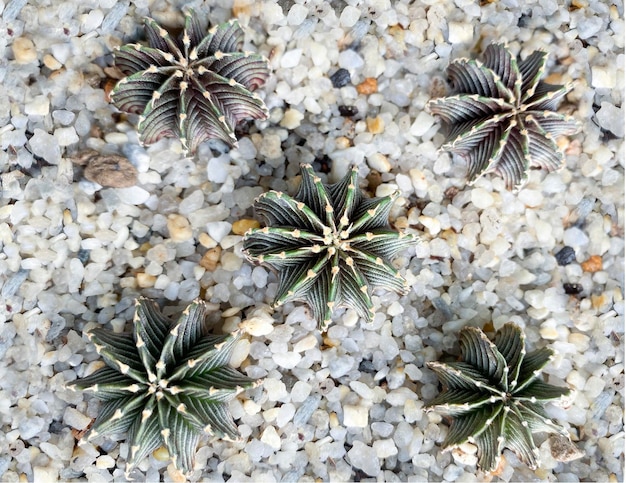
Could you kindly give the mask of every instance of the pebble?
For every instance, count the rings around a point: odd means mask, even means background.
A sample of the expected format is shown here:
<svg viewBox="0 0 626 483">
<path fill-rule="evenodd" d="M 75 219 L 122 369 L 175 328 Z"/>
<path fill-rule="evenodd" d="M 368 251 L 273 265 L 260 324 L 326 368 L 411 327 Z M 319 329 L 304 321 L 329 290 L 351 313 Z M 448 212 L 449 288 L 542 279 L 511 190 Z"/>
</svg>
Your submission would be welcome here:
<svg viewBox="0 0 626 483">
<path fill-rule="evenodd" d="M 193 231 L 187 218 L 179 214 L 169 214 L 167 220 L 167 226 L 170 238 L 173 242 L 180 243 L 192 239 L 193 235 Z"/>
<path fill-rule="evenodd" d="M 617 107 L 609 102 L 603 101 L 600 108 L 596 113 L 596 118 L 600 126 L 604 129 L 611 132 L 616 136 L 623 139 L 625 133 L 624 118 L 624 107 Z"/>
<path fill-rule="evenodd" d="M 59 145 L 65 147 L 76 143 L 80 140 L 73 125 L 68 127 L 58 128 L 54 130 L 54 135 Z"/>
<path fill-rule="evenodd" d="M 351 82 L 351 78 L 350 73 L 347 69 L 341 68 L 329 77 L 334 88 L 340 88 L 345 86 Z"/>
<path fill-rule="evenodd" d="M 369 418 L 369 410 L 367 407 L 350 405 L 345 405 L 343 408 L 343 422 L 344 426 L 349 427 L 354 427 L 363 428 L 367 427 Z"/>
<path fill-rule="evenodd" d="M 367 157 L 367 161 L 370 168 L 379 172 L 380 173 L 386 173 L 390 171 L 392 167 L 391 163 L 388 158 L 388 157 L 380 153 L 374 153 Z"/>
<path fill-rule="evenodd" d="M 563 248 L 558 251 L 555 255 L 558 265 L 563 266 L 569 265 L 571 263 L 576 261 L 576 256 L 575 252 L 573 248 L 568 246 L 564 246 Z"/>
<path fill-rule="evenodd" d="M 49 54 L 45 54 L 43 58 L 43 62 L 46 67 L 53 71 L 55 71 L 61 68 L 62 67 L 62 63 L 57 60 L 53 55 Z"/>
<path fill-rule="evenodd" d="M 232 228 L 232 224 L 228 222 L 220 221 L 216 221 L 207 224 L 207 230 L 210 237 L 218 243 L 222 241 L 224 237 L 231 233 Z"/>
<path fill-rule="evenodd" d="M 243 330 L 249 334 L 256 337 L 262 337 L 271 333 L 274 329 L 274 320 L 271 316 L 268 311 L 262 308 L 254 310 L 240 325 Z"/>
<path fill-rule="evenodd" d="M 299 4 L 293 4 L 289 10 L 287 17 L 287 23 L 290 25 L 299 25 L 303 23 L 306 18 L 308 14 L 308 9 L 306 6 Z"/>
<path fill-rule="evenodd" d="M 285 369 L 293 369 L 300 361 L 302 357 L 299 353 L 289 352 L 285 352 L 283 353 L 277 353 L 272 355 L 272 358 L 277 365 Z"/>
<path fill-rule="evenodd" d="M 12 49 L 16 64 L 28 64 L 33 62 L 37 60 L 37 50 L 32 40 L 28 38 L 24 37 L 19 37 L 14 39 L 12 45 Z"/>
<path fill-rule="evenodd" d="M 347 28 L 353 27 L 359 19 L 362 11 L 358 8 L 350 5 L 348 5 L 343 8 L 339 20 L 342 27 Z"/>
<path fill-rule="evenodd" d="M 263 431 L 260 440 L 269 446 L 273 449 L 276 450 L 280 449 L 281 445 L 281 439 L 276 430 L 273 426 L 269 426 Z"/>
<path fill-rule="evenodd" d="M 427 133 L 434 124 L 436 119 L 425 111 L 421 111 L 417 116 L 415 120 L 411 126 L 408 132 L 413 136 L 420 137 Z"/>
<path fill-rule="evenodd" d="M 376 78 L 369 77 L 364 79 L 364 81 L 357 85 L 356 88 L 358 93 L 364 95 L 368 95 L 376 93 L 378 90 L 378 84 Z"/>
<path fill-rule="evenodd" d="M 471 201 L 477 208 L 482 209 L 486 209 L 494 204 L 494 198 L 491 193 L 481 188 L 474 188 L 471 192 Z"/>
<path fill-rule="evenodd" d="M 24 111 L 27 115 L 32 116 L 44 116 L 48 114 L 50 110 L 50 103 L 48 97 L 44 95 L 40 95 L 34 97 L 31 101 L 26 103 L 24 106 Z"/>
<path fill-rule="evenodd" d="M 356 439 L 353 444 L 347 455 L 350 462 L 354 467 L 360 469 L 369 476 L 377 476 L 381 470 L 377 454 L 375 449 Z"/>
<path fill-rule="evenodd" d="M 220 261 L 222 249 L 220 246 L 216 246 L 216 247 L 209 249 L 202 257 L 199 263 L 200 266 L 211 272 L 215 270 Z"/>
<path fill-rule="evenodd" d="M 31 150 L 33 154 L 44 159 L 51 164 L 58 164 L 61 160 L 61 150 L 57 140 L 54 136 L 39 128 L 35 128 L 33 135 L 28 142 Z"/>
<path fill-rule="evenodd" d="M 86 165 L 84 172 L 85 178 L 106 187 L 121 188 L 126 188 L 133 187 L 137 182 L 137 178 L 138 174 L 136 169 L 125 157 L 112 154 L 101 154 L 93 150 L 89 150 L 81 152 L 74 156 L 73 161 L 78 164 L 82 165 Z"/>
<path fill-rule="evenodd" d="M 448 22 L 448 39 L 449 43 L 454 45 L 458 44 L 469 43 L 473 40 L 474 36 L 474 26 L 467 22 Z"/>
<path fill-rule="evenodd" d="M 79 411 L 74 408 L 68 406 L 64 413 L 63 419 L 63 423 L 71 427 L 80 431 L 86 429 L 92 421 L 91 417 L 86 416 Z"/>
<path fill-rule="evenodd" d="M 373 442 L 372 446 L 375 451 L 378 458 L 388 458 L 394 456 L 398 454 L 398 450 L 393 440 L 394 439 L 381 439 Z"/>
<path fill-rule="evenodd" d="M 295 108 L 291 108 L 286 110 L 280 123 L 280 126 L 290 130 L 298 128 L 301 124 L 301 123 L 304 118 L 304 114 Z"/>
<path fill-rule="evenodd" d="M 603 269 L 602 257 L 598 255 L 593 255 L 585 261 L 580 264 L 584 272 L 594 273 L 599 271 Z"/>
<path fill-rule="evenodd" d="M 366 123 L 368 131 L 372 134 L 379 134 L 385 131 L 385 125 L 384 121 L 381 116 L 378 116 L 374 118 L 366 117 Z"/>
</svg>

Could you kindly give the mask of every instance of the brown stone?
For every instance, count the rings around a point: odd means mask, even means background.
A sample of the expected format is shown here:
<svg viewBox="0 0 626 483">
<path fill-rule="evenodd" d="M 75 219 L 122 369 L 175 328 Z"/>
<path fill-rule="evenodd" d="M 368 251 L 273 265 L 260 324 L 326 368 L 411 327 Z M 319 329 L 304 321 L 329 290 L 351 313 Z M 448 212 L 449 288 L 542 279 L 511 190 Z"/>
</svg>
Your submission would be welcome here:
<svg viewBox="0 0 626 483">
<path fill-rule="evenodd" d="M 357 92 L 360 94 L 369 95 L 377 92 L 377 79 L 369 77 L 362 82 L 356 86 Z"/>
<path fill-rule="evenodd" d="M 602 260 L 601 256 L 597 255 L 592 255 L 589 259 L 585 261 L 581 264 L 583 271 L 593 273 L 602 270 L 603 266 Z"/>
<path fill-rule="evenodd" d="M 217 268 L 218 262 L 219 264 L 222 249 L 219 245 L 206 252 L 200 261 L 199 265 L 204 268 L 208 271 L 213 271 Z"/>
<path fill-rule="evenodd" d="M 121 188 L 134 186 L 137 181 L 137 170 L 125 157 L 113 154 L 101 154 L 92 150 L 88 150 L 78 154 L 73 160 L 76 164 L 85 165 L 84 175 L 86 179 L 107 187 Z"/>
</svg>

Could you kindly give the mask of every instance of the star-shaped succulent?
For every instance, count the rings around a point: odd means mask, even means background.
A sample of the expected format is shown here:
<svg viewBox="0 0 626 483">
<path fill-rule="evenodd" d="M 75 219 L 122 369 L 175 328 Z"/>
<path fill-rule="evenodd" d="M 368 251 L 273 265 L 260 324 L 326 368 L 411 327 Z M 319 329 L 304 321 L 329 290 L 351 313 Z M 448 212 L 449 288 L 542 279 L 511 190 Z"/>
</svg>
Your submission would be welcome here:
<svg viewBox="0 0 626 483">
<path fill-rule="evenodd" d="M 516 60 L 505 46 L 491 43 L 484 52 L 484 61 L 462 59 L 456 60 L 449 65 L 447 71 L 454 95 L 431 101 L 428 105 L 431 112 L 441 117 L 448 126 L 448 135 L 442 148 L 463 157 L 468 162 L 468 178 L 471 183 L 486 173 L 494 172 L 503 178 L 508 189 L 518 188 L 526 181 L 529 168 L 543 168 L 550 172 L 564 166 L 564 155 L 556 143 L 557 136 L 575 134 L 580 127 L 574 118 L 555 112 L 562 98 L 572 89 L 571 85 L 561 86 L 548 84 L 540 80 L 545 69 L 547 54 L 541 51 L 535 51 L 523 60 Z"/>
<path fill-rule="evenodd" d="M 151 18 L 145 18 L 145 29 L 149 45 L 133 44 L 124 45 L 114 53 L 115 65 L 127 76 L 118 82 L 111 93 L 112 102 L 122 111 L 140 114 L 138 128 L 143 144 L 151 144 L 163 137 L 179 137 L 185 151 L 193 153 L 202 142 L 212 138 L 221 139 L 233 147 L 237 142 L 233 128 L 244 119 L 264 119 L 268 117 L 268 111 L 262 99 L 253 91 L 264 84 L 269 75 L 268 61 L 261 55 L 250 52 L 239 52 L 244 34 L 238 23 L 233 21 L 215 26 L 205 33 L 201 27 L 193 10 L 189 8 L 186 12 L 183 33 L 176 39 Z"/>
<path fill-rule="evenodd" d="M 463 328 L 460 335 L 461 361 L 448 363 L 428 362 L 429 367 L 434 370 L 446 389 L 427 406 L 450 417 L 452 424 L 442 446 L 451 449 L 469 441 L 478 447 L 479 466 L 486 471 L 492 471 L 497 467 L 503 449 L 507 447 L 514 451 L 523 462 L 535 469 L 537 450 L 531 433 L 540 432 L 559 433 L 569 438 L 567 431 L 548 418 L 542 407 L 546 402 L 560 399 L 568 394 L 570 390 L 543 382 L 541 375 L 542 369 L 552 358 L 552 349 L 543 348 L 527 354 L 525 348 L 525 336 L 517 325 L 508 322 L 496 334 L 493 344 L 480 329 L 472 327 Z"/>
<path fill-rule="evenodd" d="M 302 181 L 295 198 L 274 190 L 261 195 L 255 204 L 256 212 L 267 226 L 247 232 L 243 242 L 244 252 L 250 260 L 271 266 L 278 272 L 279 284 L 275 302 L 277 306 L 292 300 L 306 301 L 321 329 L 325 330 L 330 322 L 334 307 L 342 305 L 353 308 L 364 319 L 371 320 L 373 313 L 371 287 L 381 287 L 403 293 L 407 290 L 406 282 L 391 263 L 391 259 L 402 250 L 416 242 L 416 237 L 391 230 L 388 221 L 390 210 L 398 194 L 384 197 L 365 198 L 358 185 L 357 169 L 353 169 L 337 184 L 325 185 L 309 165 L 301 165 Z"/>
<path fill-rule="evenodd" d="M 132 333 L 117 333 L 97 328 L 88 334 L 106 365 L 91 375 L 70 384 L 70 388 L 84 390 L 102 400 L 99 415 L 86 438 L 127 432 L 130 451 L 127 461 L 127 474 L 146 456 L 159 447 L 165 445 L 175 466 L 185 472 L 193 470 L 193 458 L 200 436 L 206 434 L 235 439 L 239 434 L 226 404 L 245 388 L 253 386 L 254 381 L 228 366 L 234 344 L 238 339 L 238 333 L 223 335 L 206 335 L 204 330 L 205 304 L 201 301 L 195 301 L 186 308 L 175 323 L 164 317 L 152 301 L 140 297 L 136 304 Z"/>
</svg>

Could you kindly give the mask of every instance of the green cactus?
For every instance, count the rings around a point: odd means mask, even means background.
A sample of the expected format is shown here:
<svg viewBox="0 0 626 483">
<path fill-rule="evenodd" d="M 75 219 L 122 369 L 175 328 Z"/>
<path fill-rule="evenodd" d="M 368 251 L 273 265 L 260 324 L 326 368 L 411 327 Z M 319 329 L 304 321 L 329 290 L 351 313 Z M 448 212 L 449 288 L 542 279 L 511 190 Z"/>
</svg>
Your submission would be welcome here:
<svg viewBox="0 0 626 483">
<path fill-rule="evenodd" d="M 126 470 L 127 475 L 145 456 L 164 444 L 175 466 L 185 472 L 193 470 L 193 458 L 200 436 L 205 434 L 234 439 L 238 436 L 237 429 L 226 404 L 243 390 L 254 385 L 255 381 L 243 375 L 228 365 L 238 333 L 223 335 L 206 335 L 204 329 L 205 306 L 202 301 L 196 300 L 186 308 L 175 323 L 163 316 L 152 301 L 141 298 L 137 300 L 132 333 L 114 333 L 100 328 L 92 330 L 88 336 L 107 365 L 91 375 L 69 384 L 72 389 L 81 389 L 102 400 L 99 414 L 92 428 L 85 436 L 89 439 L 104 435 L 127 432 L 130 450 Z"/>
<path fill-rule="evenodd" d="M 304 301 L 310 306 L 320 328 L 324 331 L 330 323 L 334 307 L 342 305 L 353 308 L 360 316 L 369 321 L 373 315 L 373 304 L 371 300 L 371 287 L 380 287 L 402 293 L 407 291 L 406 282 L 390 262 L 397 253 L 416 243 L 416 237 L 391 230 L 388 223 L 389 212 L 398 194 L 376 198 L 365 198 L 358 186 L 357 172 L 355 168 L 336 184 L 325 185 L 309 165 L 302 165 L 302 182 L 297 195 L 293 198 L 283 193 L 274 191 L 263 194 L 255 204 L 256 213 L 264 220 L 266 227 L 249 231 L 244 238 L 244 253 L 252 261 L 268 265 L 278 272 L 279 286 L 275 302 L 277 306 L 291 300 Z"/>
<path fill-rule="evenodd" d="M 442 446 L 451 449 L 469 441 L 478 447 L 478 465 L 486 471 L 492 471 L 497 467 L 502 450 L 506 447 L 514 451 L 525 464 L 535 469 L 538 450 L 533 442 L 532 433 L 539 432 L 559 433 L 569 438 L 567 431 L 547 417 L 542 407 L 545 402 L 557 400 L 569 394 L 569 389 L 553 386 L 542 381 L 541 370 L 552 358 L 552 349 L 543 348 L 527 354 L 525 348 L 525 336 L 517 325 L 508 322 L 497 332 L 493 344 L 481 330 L 473 327 L 464 327 L 460 333 L 461 361 L 447 363 L 429 362 L 428 366 L 435 371 L 445 388 L 427 407 L 450 417 L 453 422 Z"/>
<path fill-rule="evenodd" d="M 556 143 L 557 136 L 575 134 L 580 128 L 575 118 L 555 112 L 561 99 L 572 89 L 572 85 L 560 86 L 547 84 L 540 80 L 545 69 L 547 54 L 541 51 L 535 51 L 523 60 L 516 60 L 503 44 L 490 44 L 485 51 L 483 61 L 461 59 L 453 61 L 447 70 L 453 91 L 453 95 L 431 101 L 428 105 L 429 110 L 440 117 L 448 125 L 448 136 L 442 148 L 463 157 L 468 162 L 468 178 L 471 183 L 486 173 L 493 172 L 503 178 L 508 189 L 516 189 L 525 182 L 530 168 L 541 168 L 551 171 L 561 169 L 566 159 Z"/>
</svg>

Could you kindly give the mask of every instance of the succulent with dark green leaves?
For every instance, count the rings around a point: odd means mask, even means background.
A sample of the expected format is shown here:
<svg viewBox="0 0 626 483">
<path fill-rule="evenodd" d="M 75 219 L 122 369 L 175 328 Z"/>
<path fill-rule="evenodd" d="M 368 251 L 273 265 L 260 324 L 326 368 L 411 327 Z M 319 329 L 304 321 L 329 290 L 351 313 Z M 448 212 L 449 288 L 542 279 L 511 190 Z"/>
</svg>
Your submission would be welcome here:
<svg viewBox="0 0 626 483">
<path fill-rule="evenodd" d="M 185 151 L 195 152 L 199 144 L 211 138 L 221 139 L 233 147 L 237 142 L 234 132 L 235 126 L 244 119 L 266 119 L 269 111 L 260 97 L 252 92 L 264 84 L 269 75 L 268 61 L 261 55 L 250 52 L 240 52 L 244 34 L 238 23 L 232 21 L 215 26 L 206 33 L 201 27 L 193 10 L 187 9 L 183 31 L 177 38 L 171 35 L 153 19 L 145 18 L 145 29 L 149 45 L 133 44 L 124 45 L 114 53 L 115 65 L 127 76 L 118 82 L 111 93 L 112 102 L 122 111 L 139 114 L 138 128 L 143 144 L 151 144 L 163 137 L 179 137 Z"/>
<path fill-rule="evenodd" d="M 129 453 L 126 470 L 127 474 L 146 456 L 159 447 L 165 445 L 175 466 L 185 472 L 191 471 L 196 447 L 201 435 L 205 434 L 234 439 L 238 437 L 237 428 L 226 404 L 243 390 L 253 385 L 254 381 L 228 366 L 234 345 L 238 338 L 238 333 L 223 335 L 207 335 L 204 330 L 205 306 L 202 301 L 195 301 L 186 308 L 175 323 L 164 317 L 152 301 L 140 297 L 136 304 L 132 333 L 116 333 L 98 328 L 89 332 L 89 338 L 105 361 L 106 365 L 87 377 L 71 383 L 69 387 L 82 389 L 102 400 L 99 415 L 86 437 L 90 439 L 100 436 L 128 432 Z"/>
<path fill-rule="evenodd" d="M 486 471 L 492 471 L 497 467 L 502 450 L 506 447 L 514 451 L 523 462 L 535 469 L 538 450 L 534 443 L 532 433 L 539 432 L 559 433 L 569 438 L 567 431 L 547 417 L 543 407 L 546 402 L 557 400 L 569 394 L 569 390 L 546 383 L 542 380 L 541 371 L 552 358 L 553 351 L 546 347 L 526 354 L 525 337 L 519 326 L 508 322 L 497 332 L 493 344 L 479 328 L 464 327 L 460 333 L 461 361 L 447 363 L 433 362 L 427 364 L 434 370 L 446 389 L 427 406 L 450 417 L 452 421 L 451 426 L 442 446 L 451 449 L 467 442 L 474 443 L 478 449 L 479 466 Z"/>
<path fill-rule="evenodd" d="M 364 319 L 371 320 L 373 314 L 372 287 L 380 287 L 402 293 L 407 291 L 406 282 L 391 263 L 391 259 L 398 253 L 416 242 L 416 237 L 389 229 L 388 221 L 390 210 L 398 194 L 374 198 L 365 198 L 358 185 L 357 169 L 353 169 L 337 184 L 324 184 L 309 165 L 302 165 L 302 180 L 298 193 L 293 197 L 280 192 L 271 191 L 260 196 L 255 205 L 256 214 L 264 220 L 266 227 L 250 231 L 245 235 L 243 245 L 245 253 L 250 260 L 268 265 L 278 271 L 279 283 L 275 301 L 277 306 L 289 301 L 304 301 L 309 305 L 321 329 L 325 330 L 331 320 L 333 309 L 341 305 L 353 308 Z"/>
<path fill-rule="evenodd" d="M 575 134 L 580 127 L 574 118 L 555 112 L 562 98 L 572 89 L 572 85 L 561 86 L 548 84 L 540 80 L 546 67 L 547 53 L 540 51 L 535 51 L 523 60 L 516 60 L 505 46 L 500 44 L 490 44 L 484 52 L 484 61 L 462 59 L 456 60 L 449 65 L 447 71 L 454 95 L 431 101 L 428 106 L 431 112 L 441 117 L 448 127 L 448 134 L 442 148 L 460 156 L 468 162 L 468 178 L 471 183 L 486 173 L 493 172 L 503 178 L 508 189 L 517 188 L 525 182 L 530 168 L 542 168 L 552 172 L 564 166 L 564 155 L 556 143 L 557 136 Z"/>
</svg>

